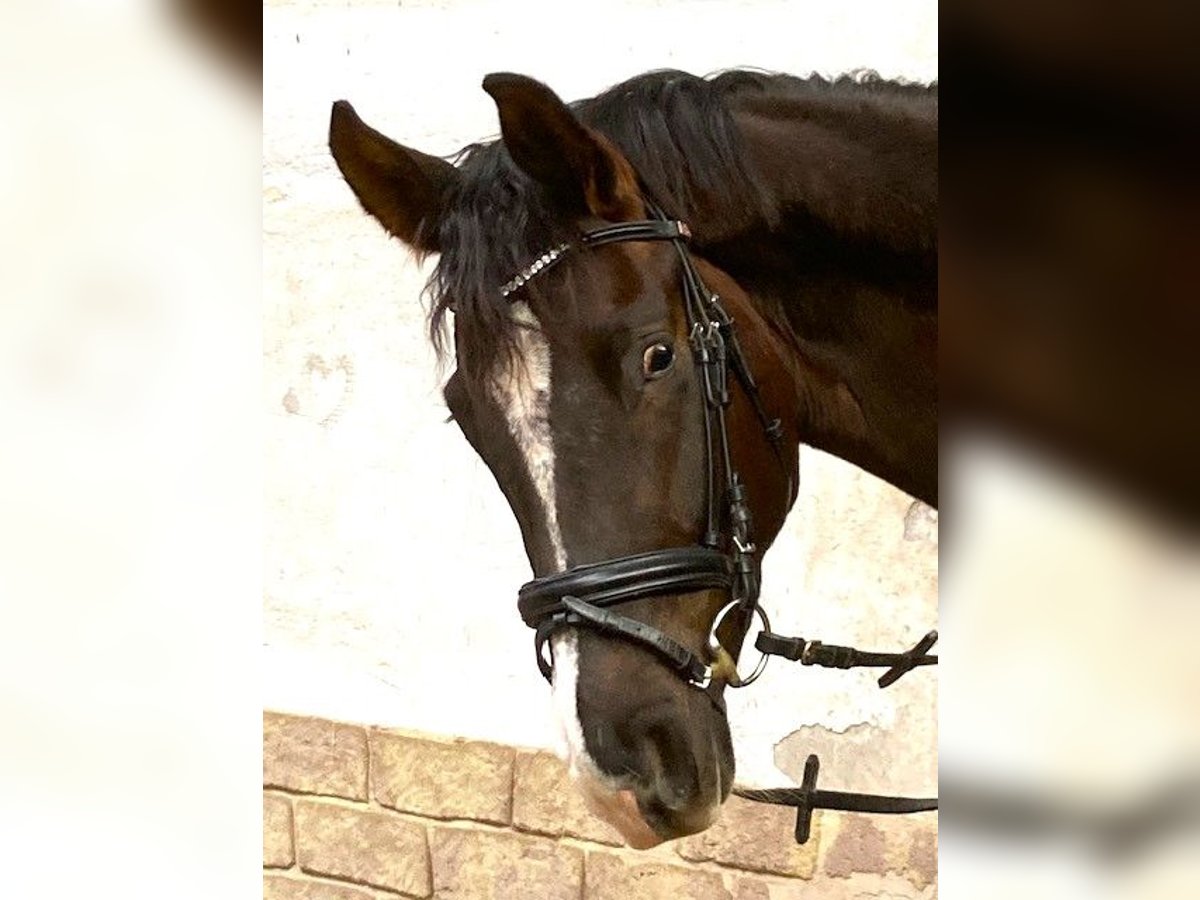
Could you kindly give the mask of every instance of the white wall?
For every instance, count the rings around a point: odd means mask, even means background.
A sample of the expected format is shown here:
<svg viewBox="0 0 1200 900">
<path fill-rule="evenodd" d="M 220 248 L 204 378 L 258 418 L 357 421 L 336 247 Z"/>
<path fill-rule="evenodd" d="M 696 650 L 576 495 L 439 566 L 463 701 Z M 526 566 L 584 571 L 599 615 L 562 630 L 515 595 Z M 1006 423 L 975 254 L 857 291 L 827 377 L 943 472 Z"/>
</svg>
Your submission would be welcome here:
<svg viewBox="0 0 1200 900">
<path fill-rule="evenodd" d="M 741 64 L 802 74 L 872 67 L 884 75 L 926 80 L 937 76 L 935 2 L 726 2 L 502 3 L 404 2 L 271 2 L 264 10 L 264 407 L 267 412 L 264 707 L 532 745 L 551 745 L 549 693 L 533 662 L 531 637 L 515 611 L 515 589 L 530 575 L 514 521 L 489 473 L 446 417 L 418 296 L 426 274 L 360 210 L 324 146 L 330 102 L 349 98 L 368 122 L 401 142 L 441 155 L 497 131 L 494 106 L 478 85 L 488 71 L 514 70 L 545 80 L 566 99 L 577 99 L 649 68 L 678 67 L 700 74 Z M 766 562 L 764 599 L 779 631 L 886 649 L 913 641 L 937 619 L 937 516 L 881 482 L 831 458 L 807 450 L 802 456 L 802 491 L 787 528 Z M 730 707 L 741 778 L 762 783 L 780 780 L 776 765 L 796 778 L 809 747 L 822 753 L 829 780 L 861 789 L 933 790 L 936 779 L 936 675 L 919 671 L 882 693 L 867 672 L 813 671 L 776 661 L 753 690 L 732 695 Z"/>
</svg>

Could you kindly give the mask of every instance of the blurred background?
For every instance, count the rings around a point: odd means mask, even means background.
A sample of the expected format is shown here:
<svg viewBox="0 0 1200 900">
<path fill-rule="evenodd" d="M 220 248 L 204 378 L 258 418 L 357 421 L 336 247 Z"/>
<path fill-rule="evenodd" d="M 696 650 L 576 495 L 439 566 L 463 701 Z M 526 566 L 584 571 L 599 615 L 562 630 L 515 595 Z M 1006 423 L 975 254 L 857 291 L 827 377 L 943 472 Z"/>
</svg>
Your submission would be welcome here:
<svg viewBox="0 0 1200 900">
<path fill-rule="evenodd" d="M 942 130 L 942 472 L 946 483 L 941 568 L 942 647 L 940 776 L 943 795 L 941 877 L 949 895 L 1191 897 L 1200 889 L 1200 658 L 1193 647 L 1200 623 L 1200 560 L 1196 547 L 1200 310 L 1197 280 L 1196 80 L 1189 76 L 1193 14 L 1177 4 L 1017 3 L 943 5 L 942 32 L 948 111 Z"/>
</svg>

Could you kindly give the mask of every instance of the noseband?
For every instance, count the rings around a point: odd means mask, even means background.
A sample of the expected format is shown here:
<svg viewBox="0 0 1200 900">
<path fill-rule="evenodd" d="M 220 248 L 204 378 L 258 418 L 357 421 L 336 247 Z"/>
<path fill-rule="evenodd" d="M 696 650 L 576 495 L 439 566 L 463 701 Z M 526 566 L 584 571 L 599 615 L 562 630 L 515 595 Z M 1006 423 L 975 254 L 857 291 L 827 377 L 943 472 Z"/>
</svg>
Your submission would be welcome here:
<svg viewBox="0 0 1200 900">
<path fill-rule="evenodd" d="M 726 615 L 737 614 L 743 638 L 756 612 L 770 630 L 759 604 L 760 572 L 744 485 L 731 461 L 726 415 L 731 369 L 754 407 L 769 442 L 782 462 L 780 421 L 767 416 L 734 331 L 733 322 L 717 295 L 705 286 L 685 245 L 690 233 L 685 223 L 670 219 L 651 204 L 652 219 L 599 227 L 583 234 L 578 246 L 583 250 L 626 241 L 668 241 L 674 247 L 681 264 L 681 282 L 691 350 L 703 390 L 706 476 L 706 522 L 697 545 L 657 550 L 580 566 L 530 581 L 519 589 L 518 608 L 525 623 L 535 629 L 535 649 L 540 672 L 550 681 L 553 662 L 544 649 L 552 634 L 562 627 L 584 627 L 620 637 L 649 650 L 691 684 L 718 698 L 722 684 L 738 687 L 754 682 L 764 667 L 766 655 L 750 677 L 740 679 L 715 634 Z M 656 628 L 615 612 L 612 608 L 630 601 L 718 589 L 730 598 L 715 619 L 709 634 L 709 662 Z M 544 255 L 500 289 L 505 297 L 560 260 L 571 247 L 562 244 Z M 724 475 L 724 484 L 717 488 L 718 468 Z M 715 674 L 713 662 L 724 662 Z"/>
</svg>

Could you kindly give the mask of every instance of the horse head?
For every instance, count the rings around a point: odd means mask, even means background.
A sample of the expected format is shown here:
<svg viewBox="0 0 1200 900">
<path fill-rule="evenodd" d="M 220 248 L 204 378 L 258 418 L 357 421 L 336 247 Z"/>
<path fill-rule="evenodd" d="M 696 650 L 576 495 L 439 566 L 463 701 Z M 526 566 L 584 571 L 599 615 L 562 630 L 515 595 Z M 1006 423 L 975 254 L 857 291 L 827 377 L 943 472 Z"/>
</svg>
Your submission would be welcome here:
<svg viewBox="0 0 1200 900">
<path fill-rule="evenodd" d="M 435 329 L 451 320 L 456 366 L 443 391 L 452 416 L 492 473 L 517 518 L 535 580 L 526 593 L 549 604 L 526 618 L 538 628 L 569 768 L 594 811 L 616 827 L 631 845 L 643 847 L 705 829 L 733 786 L 734 759 L 721 691 L 738 680 L 734 665 L 757 594 L 747 602 L 739 577 L 757 578 L 757 561 L 781 528 L 795 494 L 798 442 L 794 359 L 778 332 L 731 275 L 683 247 L 688 229 L 657 213 L 629 159 L 542 84 L 517 75 L 491 75 L 483 83 L 498 107 L 502 140 L 468 149 L 456 165 L 402 146 L 364 124 L 344 100 L 333 106 L 329 142 L 337 164 L 365 210 L 416 253 L 440 256 L 432 280 Z M 617 612 L 581 595 L 592 588 L 603 596 L 621 574 L 629 585 Z M 563 605 L 566 591 L 579 595 L 575 615 Z M 680 658 L 704 674 L 681 677 Z M 721 371 L 708 357 L 721 353 Z"/>
</svg>

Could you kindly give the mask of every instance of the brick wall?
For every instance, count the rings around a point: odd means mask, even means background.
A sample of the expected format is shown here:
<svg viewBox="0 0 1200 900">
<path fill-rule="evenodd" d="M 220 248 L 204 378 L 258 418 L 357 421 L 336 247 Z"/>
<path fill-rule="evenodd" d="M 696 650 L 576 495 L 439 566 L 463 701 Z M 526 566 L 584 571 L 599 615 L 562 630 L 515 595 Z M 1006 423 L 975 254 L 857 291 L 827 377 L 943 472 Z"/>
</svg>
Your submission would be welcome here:
<svg viewBox="0 0 1200 900">
<path fill-rule="evenodd" d="M 802 848 L 792 843 L 793 812 L 731 798 L 717 824 L 705 833 L 642 852 L 625 849 L 616 833 L 588 813 L 557 758 L 545 752 L 464 740 L 445 739 L 305 717 L 268 713 L 264 714 L 263 806 L 264 900 L 386 900 L 401 897 L 626 900 L 630 898 L 687 898 L 691 900 L 856 900 L 868 897 L 901 900 L 936 897 L 936 819 L 932 816 L 883 818 L 831 813 L 817 814 L 812 839 Z"/>
</svg>

